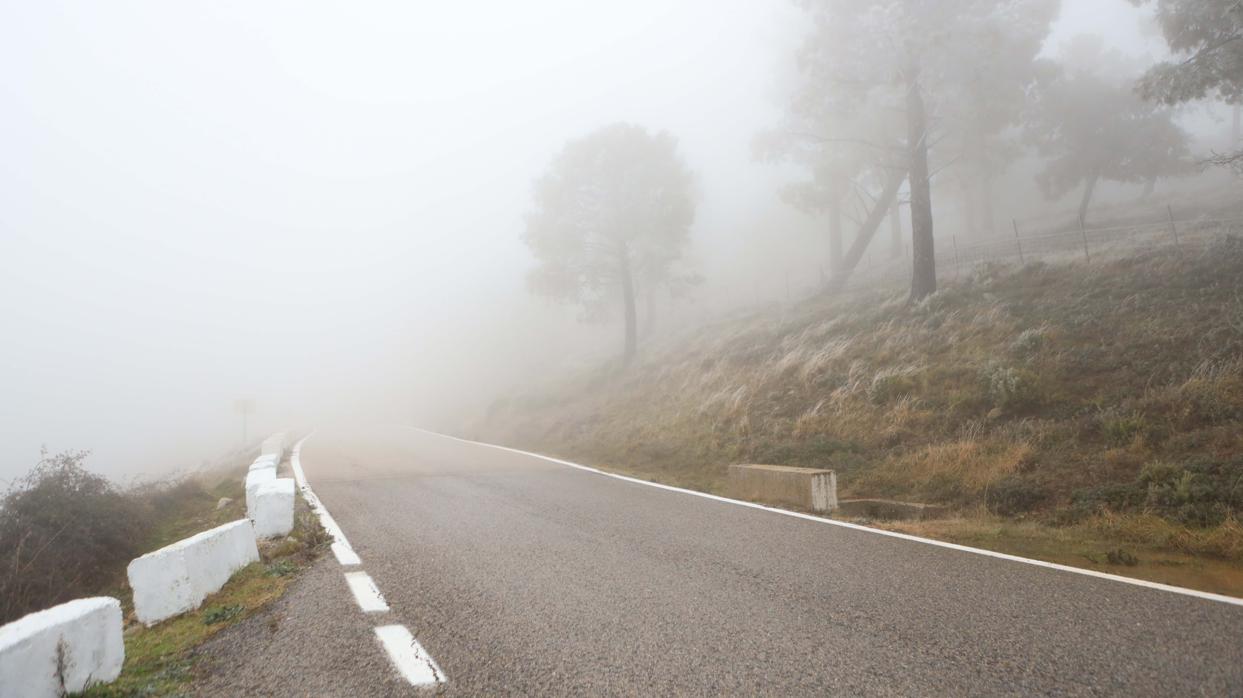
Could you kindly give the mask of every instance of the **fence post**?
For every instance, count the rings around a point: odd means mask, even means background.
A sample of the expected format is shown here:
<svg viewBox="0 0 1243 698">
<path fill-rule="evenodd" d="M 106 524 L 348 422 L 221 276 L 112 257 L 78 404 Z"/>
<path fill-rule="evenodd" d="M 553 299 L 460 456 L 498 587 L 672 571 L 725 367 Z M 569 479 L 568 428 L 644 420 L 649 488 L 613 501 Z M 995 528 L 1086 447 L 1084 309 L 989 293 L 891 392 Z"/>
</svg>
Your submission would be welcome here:
<svg viewBox="0 0 1243 698">
<path fill-rule="evenodd" d="M 1170 229 L 1174 239 L 1176 247 L 1181 251 L 1181 244 L 1177 228 L 1172 211 L 1172 206 L 1167 203 L 1167 211 L 1169 218 Z"/>
<path fill-rule="evenodd" d="M 959 253 L 956 241 L 956 234 L 952 238 L 953 248 L 954 250 L 956 278 L 960 276 L 961 271 L 960 266 L 960 260 Z"/>
<path fill-rule="evenodd" d="M 1025 265 L 1025 260 L 1018 227 L 1016 219 L 1012 219 L 1012 222 L 1019 256 L 1021 265 Z"/>
<path fill-rule="evenodd" d="M 1088 247 L 1088 243 L 1086 235 L 1086 229 L 1084 220 L 1082 216 L 1080 216 L 1079 221 L 1086 263 L 1090 264 L 1091 261 Z"/>
</svg>

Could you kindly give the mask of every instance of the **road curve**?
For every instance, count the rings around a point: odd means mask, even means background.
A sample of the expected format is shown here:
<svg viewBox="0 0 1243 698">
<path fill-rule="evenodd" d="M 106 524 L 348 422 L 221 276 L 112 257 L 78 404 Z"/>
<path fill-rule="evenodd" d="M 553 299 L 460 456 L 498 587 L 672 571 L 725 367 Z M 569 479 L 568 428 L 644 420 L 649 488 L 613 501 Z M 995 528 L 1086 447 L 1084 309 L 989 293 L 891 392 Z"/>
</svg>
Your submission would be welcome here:
<svg viewBox="0 0 1243 698">
<path fill-rule="evenodd" d="M 450 694 L 1032 695 L 1243 695 L 1243 607 L 837 527 L 593 474 L 541 459 L 399 427 L 323 430 L 305 443 L 300 460 L 309 483 L 344 532 L 390 607 L 375 624 L 403 623 L 438 663 Z M 375 677 L 376 693 L 393 692 L 393 676 Z"/>
</svg>

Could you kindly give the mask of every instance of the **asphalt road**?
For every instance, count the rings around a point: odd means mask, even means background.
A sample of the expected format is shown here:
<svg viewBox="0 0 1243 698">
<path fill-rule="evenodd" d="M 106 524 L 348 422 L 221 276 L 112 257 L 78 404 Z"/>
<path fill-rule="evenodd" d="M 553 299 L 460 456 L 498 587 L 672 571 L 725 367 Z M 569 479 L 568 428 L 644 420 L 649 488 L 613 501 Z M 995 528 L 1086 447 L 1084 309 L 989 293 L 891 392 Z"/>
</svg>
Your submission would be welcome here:
<svg viewBox="0 0 1243 698">
<path fill-rule="evenodd" d="M 350 660 L 338 653 L 302 667 L 302 672 L 339 672 L 340 683 L 320 675 L 316 693 L 347 685 L 351 694 L 392 694 L 404 690 L 367 626 L 404 623 L 447 676 L 444 693 L 470 695 L 683 695 L 1243 695 L 1243 607 L 837 527 L 606 477 L 538 459 L 397 427 L 319 432 L 304 444 L 301 462 L 311 486 L 341 527 L 392 610 L 364 617 L 348 596 L 341 567 L 330 557 L 284 606 L 293 627 L 307 626 L 301 638 L 330 637 L 338 623 L 299 621 L 297 615 L 348 619 Z M 303 640 L 321 654 L 330 654 L 327 640 Z"/>
</svg>

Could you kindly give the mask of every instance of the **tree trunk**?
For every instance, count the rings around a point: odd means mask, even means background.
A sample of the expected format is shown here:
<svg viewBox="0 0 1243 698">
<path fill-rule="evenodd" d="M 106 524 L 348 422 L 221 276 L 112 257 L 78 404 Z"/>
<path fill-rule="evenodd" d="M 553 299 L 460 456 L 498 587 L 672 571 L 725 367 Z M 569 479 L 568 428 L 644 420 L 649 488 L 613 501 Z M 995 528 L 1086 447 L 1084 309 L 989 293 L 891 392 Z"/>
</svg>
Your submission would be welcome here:
<svg viewBox="0 0 1243 698">
<path fill-rule="evenodd" d="M 912 69 L 908 75 L 907 98 L 907 130 L 910 165 L 911 213 L 913 267 L 910 300 L 919 301 L 935 292 L 937 287 L 929 170 L 926 113 L 917 70 Z"/>
<path fill-rule="evenodd" d="M 1141 194 L 1140 198 L 1141 202 L 1146 200 L 1154 193 L 1157 180 L 1157 177 L 1149 177 L 1145 183 L 1145 187 Z"/>
<path fill-rule="evenodd" d="M 992 196 L 992 180 L 990 175 L 986 171 L 982 171 L 979 176 L 979 188 L 980 200 L 983 211 L 983 230 L 985 238 L 991 238 L 997 233 L 994 206 Z"/>
<path fill-rule="evenodd" d="M 976 193 L 973 189 L 972 184 L 973 177 L 965 172 L 959 180 L 963 219 L 967 236 L 973 240 L 980 238 L 980 229 L 978 225 L 979 216 L 976 207 Z"/>
<path fill-rule="evenodd" d="M 893 170 L 879 198 L 859 230 L 843 261 L 840 274 L 830 279 L 828 290 L 834 292 L 844 289 L 850 275 L 861 259 L 868 245 L 878 229 L 891 206 L 895 203 L 897 194 L 908 173 L 903 170 Z"/>
<path fill-rule="evenodd" d="M 899 259 L 903 254 L 903 231 L 900 214 L 900 206 L 895 196 L 895 199 L 890 209 L 889 215 L 891 232 L 891 239 L 889 255 L 891 259 Z"/>
<path fill-rule="evenodd" d="M 1088 179 L 1086 183 L 1078 214 L 1080 223 L 1086 225 L 1087 220 L 1086 215 L 1094 193 L 1099 178 L 1099 174 L 1093 173 Z"/>
<path fill-rule="evenodd" d="M 637 348 L 637 319 L 634 284 L 627 250 L 623 249 L 620 262 L 620 270 L 624 308 L 624 322 L 625 326 L 623 362 L 626 366 L 631 364 L 635 356 Z"/>
<path fill-rule="evenodd" d="M 837 276 L 841 271 L 843 252 L 843 243 L 841 198 L 835 195 L 829 203 L 829 266 L 831 276 Z"/>
<path fill-rule="evenodd" d="M 642 335 L 645 339 L 649 339 L 655 330 L 656 318 L 656 302 L 655 298 L 656 294 L 656 287 L 654 283 L 649 282 L 646 286 L 645 293 L 645 312 Z"/>
</svg>

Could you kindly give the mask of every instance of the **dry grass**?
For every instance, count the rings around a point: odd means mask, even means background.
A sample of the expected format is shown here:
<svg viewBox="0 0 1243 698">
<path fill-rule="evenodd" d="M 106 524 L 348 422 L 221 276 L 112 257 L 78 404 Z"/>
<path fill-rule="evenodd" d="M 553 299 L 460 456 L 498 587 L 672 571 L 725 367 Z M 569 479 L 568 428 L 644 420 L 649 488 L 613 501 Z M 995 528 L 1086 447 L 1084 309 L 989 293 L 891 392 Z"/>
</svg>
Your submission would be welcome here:
<svg viewBox="0 0 1243 698">
<path fill-rule="evenodd" d="M 1236 515 L 1236 499 L 1217 496 L 1235 471 L 1243 483 L 1243 241 L 1227 237 L 1198 251 L 1147 250 L 1116 257 L 1087 270 L 1080 264 L 981 267 L 916 305 L 907 305 L 904 293 L 874 291 L 809 301 L 777 317 L 756 312 L 650 344 L 640 365 L 623 372 L 614 367 L 569 377 L 563 384 L 500 402 L 471 431 L 474 436 L 561 455 L 684 486 L 720 492 L 730 462 L 762 462 L 836 468 L 845 495 L 906 498 L 948 504 L 965 513 L 983 509 L 1058 526 L 1090 526 L 1102 536 L 1144 536 L 1171 549 L 1229 557 L 1231 532 L 1229 525 L 1212 534 L 1195 529 Z M 1187 469 L 1162 497 L 1147 497 L 1142 473 L 1154 463 Z M 1187 533 L 1181 537 L 1152 526 L 1128 532 L 1100 522 L 1121 516 L 1151 516 Z"/>
</svg>

